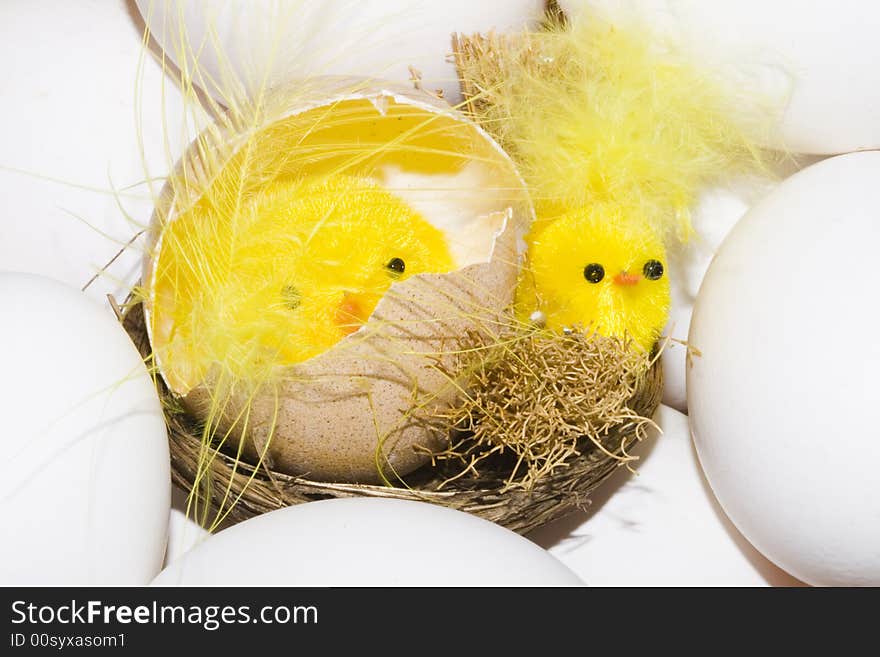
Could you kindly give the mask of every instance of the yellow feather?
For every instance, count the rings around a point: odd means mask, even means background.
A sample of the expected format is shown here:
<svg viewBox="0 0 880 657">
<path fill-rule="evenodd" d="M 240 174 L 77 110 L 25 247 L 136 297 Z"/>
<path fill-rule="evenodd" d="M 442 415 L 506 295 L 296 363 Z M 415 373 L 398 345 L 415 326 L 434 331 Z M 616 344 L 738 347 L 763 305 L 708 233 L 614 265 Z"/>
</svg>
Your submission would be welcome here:
<svg viewBox="0 0 880 657">
<path fill-rule="evenodd" d="M 169 224 L 163 235 L 154 285 L 157 307 L 153 316 L 169 328 L 153 327 L 157 345 L 174 371 L 165 373 L 185 390 L 203 380 L 212 364 L 222 363 L 227 374 L 248 380 L 267 379 L 272 368 L 300 362 L 324 351 L 364 323 L 393 282 L 418 273 L 451 271 L 453 263 L 444 234 L 392 193 L 359 177 L 335 175 L 326 178 L 282 179 L 268 183 L 233 216 L 218 212 L 203 201 Z"/>
<path fill-rule="evenodd" d="M 731 173 L 751 170 L 760 165 L 762 154 L 731 116 L 733 93 L 677 52 L 674 47 L 644 27 L 614 25 L 595 15 L 589 15 L 568 26 L 555 26 L 526 40 L 520 51 L 508 55 L 502 79 L 496 80 L 486 92 L 480 119 L 492 127 L 516 157 L 531 188 L 540 215 L 550 216 L 598 202 L 622 204 L 640 215 L 639 219 L 664 234 L 674 228 L 682 238 L 690 232 L 689 212 L 701 187 Z"/>
<path fill-rule="evenodd" d="M 496 135 L 517 160 L 534 198 L 538 220 L 527 239 L 527 267 L 518 292 L 518 311 L 522 317 L 540 309 L 551 327 L 590 325 L 606 334 L 630 333 L 643 348 L 650 349 L 665 324 L 669 305 L 668 274 L 656 281 L 646 280 L 641 269 L 650 259 L 666 264 L 664 242 L 670 238 L 687 239 L 691 232 L 690 211 L 701 188 L 725 176 L 761 167 L 762 154 L 731 117 L 731 94 L 646 27 L 613 25 L 597 15 L 588 14 L 570 25 L 551 25 L 542 33 L 498 38 L 504 57 L 460 67 L 466 87 L 480 91 L 470 101 L 478 119 Z M 591 263 L 602 264 L 607 275 L 599 284 L 584 279 L 584 268 Z M 626 284 L 616 285 L 613 278 L 622 274 Z"/>
</svg>

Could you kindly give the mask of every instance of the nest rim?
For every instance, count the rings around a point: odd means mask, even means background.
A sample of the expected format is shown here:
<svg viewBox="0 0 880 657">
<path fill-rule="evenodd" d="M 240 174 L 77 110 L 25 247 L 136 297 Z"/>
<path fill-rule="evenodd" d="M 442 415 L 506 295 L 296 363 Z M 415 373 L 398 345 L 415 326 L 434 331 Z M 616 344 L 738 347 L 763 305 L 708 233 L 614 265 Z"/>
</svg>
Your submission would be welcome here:
<svg viewBox="0 0 880 657">
<path fill-rule="evenodd" d="M 547 523 L 589 506 L 589 495 L 625 463 L 626 451 L 643 437 L 644 428 L 636 425 L 624 434 L 613 429 L 619 448 L 611 451 L 612 457 L 597 448 L 586 450 L 564 467 L 548 474 L 529 489 L 509 488 L 502 473 L 486 474 L 448 483 L 446 474 L 434 471 L 430 462 L 410 474 L 398 485 L 368 484 L 323 481 L 290 474 L 273 468 L 265 461 L 255 464 L 215 448 L 207 472 L 200 472 L 200 459 L 204 448 L 196 419 L 186 412 L 159 376 L 153 376 L 165 414 L 171 460 L 172 482 L 189 496 L 198 487 L 204 487 L 203 512 L 213 509 L 214 517 L 233 524 L 255 516 L 292 505 L 325 499 L 355 497 L 410 500 L 437 504 L 478 516 L 523 535 Z M 661 358 L 653 357 L 643 385 L 632 398 L 633 407 L 642 417 L 651 418 L 661 401 L 663 382 Z M 149 362 L 152 352 L 144 321 L 143 303 L 129 298 L 120 317 L 123 327 L 145 360 Z"/>
</svg>

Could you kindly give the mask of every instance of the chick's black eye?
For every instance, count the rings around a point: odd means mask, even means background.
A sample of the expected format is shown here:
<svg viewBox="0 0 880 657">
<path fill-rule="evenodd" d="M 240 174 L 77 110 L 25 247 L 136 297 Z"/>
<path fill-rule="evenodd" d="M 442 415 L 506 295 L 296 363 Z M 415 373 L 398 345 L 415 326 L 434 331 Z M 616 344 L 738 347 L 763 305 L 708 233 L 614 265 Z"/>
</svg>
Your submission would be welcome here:
<svg viewBox="0 0 880 657">
<path fill-rule="evenodd" d="M 599 283 L 605 277 L 605 271 L 603 265 L 596 263 L 591 263 L 584 268 L 583 276 L 586 280 L 592 283 Z"/>
<path fill-rule="evenodd" d="M 398 276 L 402 275 L 405 271 L 405 262 L 399 257 L 392 258 L 386 265 L 386 268 L 392 276 Z"/>
<path fill-rule="evenodd" d="M 292 285 L 287 285 L 283 287 L 281 294 L 284 304 L 291 310 L 296 310 L 299 306 L 301 302 L 301 295 L 298 289 Z"/>
<path fill-rule="evenodd" d="M 643 268 L 644 277 L 650 280 L 658 280 L 663 276 L 664 270 L 663 264 L 659 261 L 653 259 L 646 262 Z"/>
</svg>

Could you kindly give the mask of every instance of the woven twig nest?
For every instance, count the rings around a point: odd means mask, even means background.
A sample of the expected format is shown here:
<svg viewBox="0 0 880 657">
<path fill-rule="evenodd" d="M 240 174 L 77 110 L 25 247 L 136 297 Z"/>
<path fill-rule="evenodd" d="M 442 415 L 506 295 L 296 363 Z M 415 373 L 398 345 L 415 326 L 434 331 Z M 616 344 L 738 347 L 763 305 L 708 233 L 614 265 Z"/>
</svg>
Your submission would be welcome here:
<svg viewBox="0 0 880 657">
<path fill-rule="evenodd" d="M 624 342 L 579 332 L 561 336 L 562 343 L 542 342 L 537 333 L 512 342 L 497 340 L 495 346 L 467 353 L 483 355 L 470 362 L 471 375 L 480 393 L 462 395 L 464 401 L 442 418 L 459 431 L 449 450 L 436 455 L 432 463 L 417 470 L 396 485 L 366 485 L 311 480 L 275 470 L 265 461 L 256 465 L 235 454 L 213 452 L 206 468 L 201 426 L 157 378 L 156 383 L 166 409 L 174 483 L 188 493 L 197 487 L 203 506 L 197 513 L 208 514 L 208 505 L 223 510 L 228 520 L 237 521 L 294 504 L 336 497 L 369 497 L 404 499 L 434 503 L 471 513 L 523 534 L 587 504 L 590 493 L 618 468 L 628 462 L 627 448 L 644 435 L 662 395 L 662 374 L 658 357 L 641 354 L 649 368 L 639 371 L 636 351 L 630 362 L 614 354 L 629 347 Z M 537 451 L 536 468 L 517 471 L 524 450 L 498 448 L 491 425 L 481 421 L 480 410 L 492 412 L 509 434 L 536 429 L 535 441 L 526 441 Z M 152 357 L 141 303 L 127 306 L 122 319 L 124 327 L 146 360 Z M 528 354 L 533 364 L 524 379 L 508 368 L 496 369 L 502 355 L 497 349 L 503 349 L 504 357 Z M 486 384 L 493 383 L 516 397 L 506 411 L 487 406 Z M 587 420 L 590 437 L 580 435 L 580 425 L 570 422 L 571 411 L 579 409 L 578 418 Z M 597 398 L 610 386 L 627 394 L 623 399 Z M 538 379 L 546 381 L 543 389 L 527 389 Z M 542 367 L 557 368 L 551 382 Z M 547 426 L 558 427 L 559 436 L 546 435 Z M 594 383 L 593 388 L 577 388 L 585 381 Z M 584 367 L 592 358 L 595 362 L 584 376 Z"/>
</svg>

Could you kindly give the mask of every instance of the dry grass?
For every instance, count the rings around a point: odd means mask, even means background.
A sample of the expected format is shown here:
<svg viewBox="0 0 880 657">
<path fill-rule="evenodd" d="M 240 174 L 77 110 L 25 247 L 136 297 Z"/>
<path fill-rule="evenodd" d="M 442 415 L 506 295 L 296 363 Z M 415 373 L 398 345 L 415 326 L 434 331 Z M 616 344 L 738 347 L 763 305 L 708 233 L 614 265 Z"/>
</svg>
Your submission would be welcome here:
<svg viewBox="0 0 880 657">
<path fill-rule="evenodd" d="M 561 334 L 540 330 L 523 331 L 493 338 L 488 344 L 486 334 L 469 335 L 462 357 L 455 370 L 467 387 L 453 408 L 444 414 L 455 437 L 448 449 L 434 456 L 435 464 L 445 460 L 460 464 L 462 470 L 444 483 L 444 487 L 462 476 L 478 477 L 485 467 L 497 478 L 500 471 L 506 473 L 502 492 L 517 488 L 531 490 L 543 479 L 570 465 L 587 451 L 596 450 L 623 464 L 633 460 L 625 450 L 633 436 L 641 439 L 651 422 L 644 408 L 633 408 L 653 364 L 652 356 L 639 350 L 629 341 L 576 330 Z"/>
</svg>

